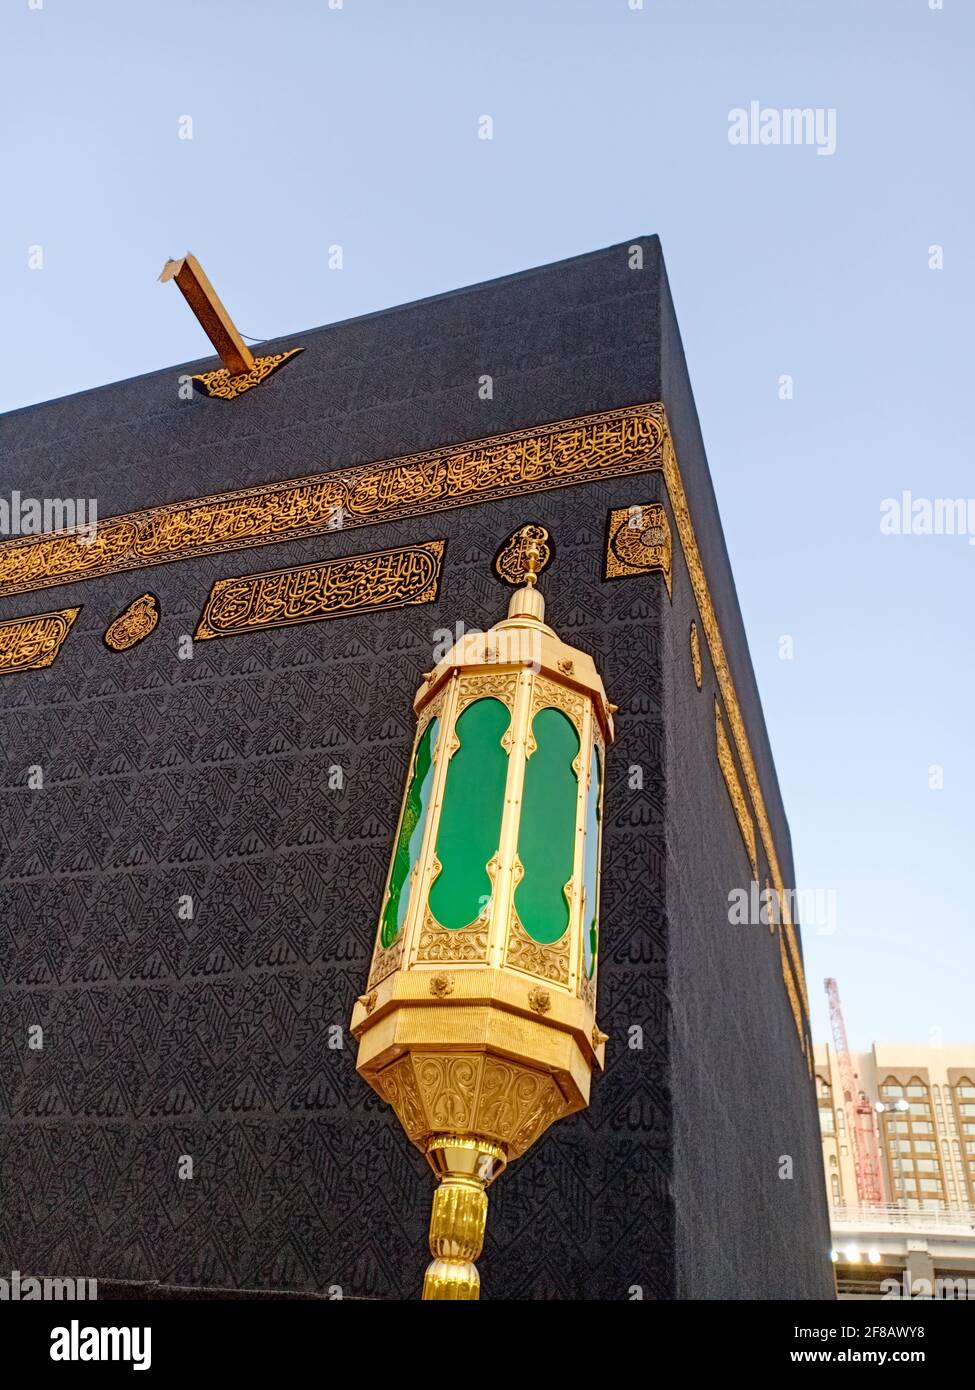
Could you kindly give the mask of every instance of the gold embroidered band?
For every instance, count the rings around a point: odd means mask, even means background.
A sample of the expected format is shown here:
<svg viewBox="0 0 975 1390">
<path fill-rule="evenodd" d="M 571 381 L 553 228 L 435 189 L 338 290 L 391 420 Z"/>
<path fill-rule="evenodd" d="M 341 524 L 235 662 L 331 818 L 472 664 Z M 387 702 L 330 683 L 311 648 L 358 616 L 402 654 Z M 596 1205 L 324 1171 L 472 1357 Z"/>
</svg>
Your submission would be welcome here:
<svg viewBox="0 0 975 1390">
<path fill-rule="evenodd" d="M 754 822 L 748 808 L 748 804 L 740 781 L 721 713 L 720 705 L 715 701 L 715 716 L 717 757 L 749 861 L 753 880 L 758 881 L 757 845 Z"/>
<path fill-rule="evenodd" d="M 405 457 L 167 505 L 100 521 L 93 542 L 84 545 L 72 534 L 18 538 L 0 543 L 0 595 L 29 591 L 221 551 L 229 551 L 445 510 L 597 479 L 660 469 L 665 423 L 662 405 L 650 403 L 514 432 Z"/>
<path fill-rule="evenodd" d="M 715 673 L 758 827 L 758 832 L 766 855 L 773 886 L 779 898 L 782 924 L 780 932 L 788 943 L 788 951 L 782 946 L 782 967 L 790 1003 L 798 996 L 802 1004 L 795 1023 L 811 1077 L 812 1073 L 812 1042 L 808 1027 L 808 994 L 792 919 L 790 901 L 782 875 L 767 809 L 703 565 L 673 445 L 668 430 L 663 448 L 663 472 L 679 537 Z"/>
</svg>

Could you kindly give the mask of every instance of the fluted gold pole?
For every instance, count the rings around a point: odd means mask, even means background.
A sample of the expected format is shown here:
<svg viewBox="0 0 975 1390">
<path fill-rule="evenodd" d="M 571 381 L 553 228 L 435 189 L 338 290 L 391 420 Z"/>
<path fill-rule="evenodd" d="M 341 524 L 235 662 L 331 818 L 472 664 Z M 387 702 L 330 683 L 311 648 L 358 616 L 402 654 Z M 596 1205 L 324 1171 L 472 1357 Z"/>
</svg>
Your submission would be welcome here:
<svg viewBox="0 0 975 1390">
<path fill-rule="evenodd" d="M 481 1139 L 449 1135 L 432 1138 L 427 1151 L 428 1159 L 440 1178 L 440 1184 L 434 1194 L 429 1236 L 432 1259 L 426 1270 L 422 1296 L 425 1301 L 458 1301 L 479 1299 L 480 1281 L 475 1262 L 482 1250 L 488 1204 L 485 1188 L 505 1167 L 505 1152 L 497 1145 Z"/>
</svg>

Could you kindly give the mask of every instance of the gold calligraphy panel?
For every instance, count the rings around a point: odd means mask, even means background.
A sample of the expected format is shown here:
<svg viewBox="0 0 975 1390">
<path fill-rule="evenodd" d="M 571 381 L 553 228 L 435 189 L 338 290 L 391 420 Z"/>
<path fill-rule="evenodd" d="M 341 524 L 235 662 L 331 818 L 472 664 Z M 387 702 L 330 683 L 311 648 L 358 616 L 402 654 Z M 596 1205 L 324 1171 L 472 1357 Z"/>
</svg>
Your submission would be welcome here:
<svg viewBox="0 0 975 1390">
<path fill-rule="evenodd" d="M 53 663 L 79 612 L 80 606 L 47 613 L 0 621 L 0 675 L 48 667 Z"/>
<path fill-rule="evenodd" d="M 648 403 L 436 449 L 420 454 L 162 506 L 99 521 L 95 538 L 87 545 L 71 534 L 18 538 L 0 543 L 0 595 L 29 591 L 192 557 L 305 537 L 318 533 L 439 512 L 446 509 L 661 468 L 666 425 L 662 404 Z"/>
<path fill-rule="evenodd" d="M 672 537 L 666 510 L 661 503 L 646 503 L 609 511 L 604 577 L 608 579 L 653 572 L 663 573 L 668 592 L 672 593 Z"/>
<path fill-rule="evenodd" d="M 195 634 L 195 639 L 223 637 L 351 614 L 432 602 L 438 591 L 445 541 L 433 540 L 421 544 L 291 568 L 219 580 L 213 585 Z"/>
</svg>

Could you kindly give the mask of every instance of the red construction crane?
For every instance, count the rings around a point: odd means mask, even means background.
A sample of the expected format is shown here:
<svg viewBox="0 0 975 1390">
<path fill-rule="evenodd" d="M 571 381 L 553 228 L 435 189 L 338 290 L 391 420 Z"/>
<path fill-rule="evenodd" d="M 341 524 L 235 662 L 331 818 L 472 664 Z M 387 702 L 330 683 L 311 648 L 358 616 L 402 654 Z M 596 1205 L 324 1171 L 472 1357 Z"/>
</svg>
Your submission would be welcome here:
<svg viewBox="0 0 975 1390">
<path fill-rule="evenodd" d="M 836 980 L 831 978 L 824 981 L 828 998 L 832 1030 L 849 1129 L 852 1136 L 856 1181 L 860 1204 L 865 1205 L 882 1205 L 884 1201 L 874 1110 L 864 1091 L 860 1088 L 849 1048 L 842 1009 Z"/>
</svg>

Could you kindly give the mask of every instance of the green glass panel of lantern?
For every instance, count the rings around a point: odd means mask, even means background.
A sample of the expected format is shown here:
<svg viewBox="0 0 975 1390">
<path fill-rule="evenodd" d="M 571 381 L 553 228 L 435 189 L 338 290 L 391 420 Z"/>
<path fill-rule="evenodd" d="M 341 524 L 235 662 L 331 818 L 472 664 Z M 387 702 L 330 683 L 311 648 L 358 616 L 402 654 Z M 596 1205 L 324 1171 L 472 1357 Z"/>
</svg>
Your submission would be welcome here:
<svg viewBox="0 0 975 1390">
<path fill-rule="evenodd" d="M 600 808 L 601 770 L 598 748 L 594 746 L 592 752 L 590 779 L 586 810 L 584 862 L 584 898 L 583 943 L 585 971 L 588 977 L 592 977 L 596 959 L 598 932 L 598 883 L 601 812 Z"/>
<path fill-rule="evenodd" d="M 410 875 L 419 855 L 428 808 L 433 775 L 433 754 L 436 744 L 438 721 L 435 717 L 428 724 L 417 745 L 390 877 L 389 894 L 383 913 L 381 932 L 381 944 L 385 950 L 396 940 L 404 922 L 409 898 L 408 884 Z"/>
<path fill-rule="evenodd" d="M 572 762 L 579 752 L 579 738 L 572 723 L 562 712 L 548 707 L 537 712 L 531 729 L 537 746 L 526 766 L 519 831 L 518 853 L 525 872 L 515 892 L 515 905 L 524 930 L 540 945 L 559 940 L 569 925 L 570 908 L 563 889 L 573 872 L 578 784 Z"/>
<path fill-rule="evenodd" d="M 498 851 L 509 756 L 500 743 L 512 719 L 508 708 L 497 698 L 483 698 L 468 705 L 456 722 L 455 735 L 460 744 L 449 763 L 437 836 L 436 853 L 442 867 L 430 890 L 429 907 L 436 920 L 451 931 L 468 925 L 478 917 L 491 896 L 492 888 L 486 865 Z"/>
</svg>

